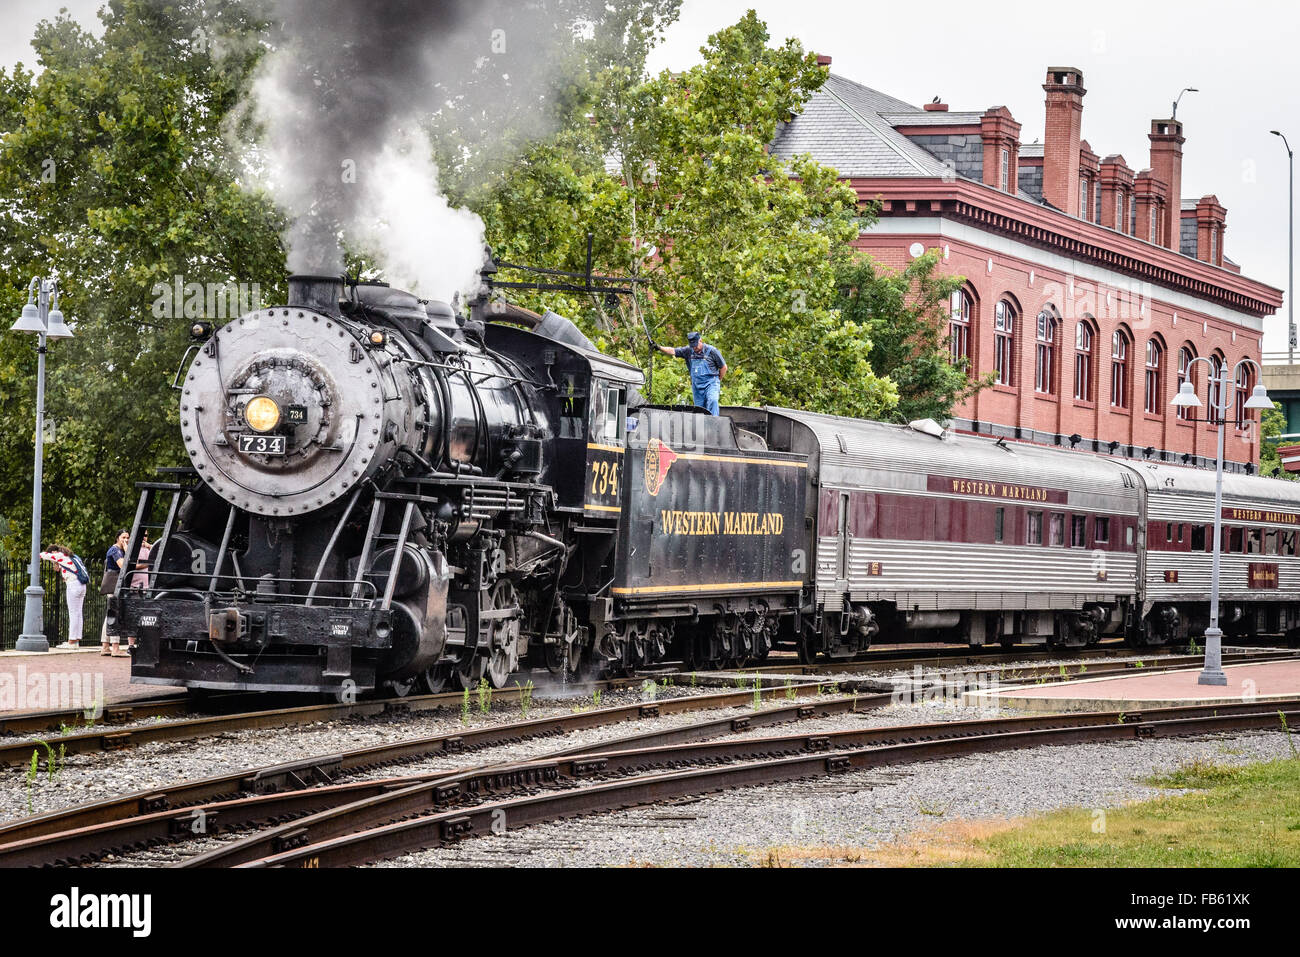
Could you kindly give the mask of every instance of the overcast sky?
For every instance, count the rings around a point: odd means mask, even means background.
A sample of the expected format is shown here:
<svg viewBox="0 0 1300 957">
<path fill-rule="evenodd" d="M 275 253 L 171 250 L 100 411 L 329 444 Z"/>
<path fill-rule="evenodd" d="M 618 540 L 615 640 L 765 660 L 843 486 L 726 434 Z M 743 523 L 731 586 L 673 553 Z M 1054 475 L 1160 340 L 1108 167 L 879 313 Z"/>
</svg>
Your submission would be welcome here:
<svg viewBox="0 0 1300 957">
<path fill-rule="evenodd" d="M 1229 4 L 1207 0 L 1093 0 L 1085 5 L 1063 5 L 1040 0 L 927 0 L 923 3 L 876 3 L 858 0 L 685 0 L 681 17 L 650 61 L 652 70 L 690 66 L 710 33 L 739 19 L 752 6 L 767 22 L 774 40 L 797 36 L 808 49 L 833 56 L 832 71 L 919 106 L 938 95 L 954 110 L 980 110 L 1004 104 L 1022 125 L 1022 142 L 1042 139 L 1044 108 L 1042 84 L 1048 66 L 1076 66 L 1083 71 L 1088 92 L 1084 100 L 1083 135 L 1098 155 L 1121 153 L 1135 171 L 1149 166 L 1149 120 L 1167 117 L 1172 100 L 1185 85 L 1201 90 L 1184 96 L 1179 111 L 1185 134 L 1182 193 L 1188 198 L 1214 193 L 1228 210 L 1225 252 L 1251 277 L 1285 289 L 1287 284 L 1287 156 L 1281 140 L 1268 132 L 1279 128 L 1300 149 L 1300 89 L 1295 70 L 1298 6 L 1281 0 L 1237 0 Z M 33 62 L 30 39 L 35 24 L 65 6 L 84 25 L 99 30 L 94 13 L 102 0 L 0 0 L 0 63 Z M 1266 324 L 1265 350 L 1285 349 L 1285 308 Z"/>
</svg>

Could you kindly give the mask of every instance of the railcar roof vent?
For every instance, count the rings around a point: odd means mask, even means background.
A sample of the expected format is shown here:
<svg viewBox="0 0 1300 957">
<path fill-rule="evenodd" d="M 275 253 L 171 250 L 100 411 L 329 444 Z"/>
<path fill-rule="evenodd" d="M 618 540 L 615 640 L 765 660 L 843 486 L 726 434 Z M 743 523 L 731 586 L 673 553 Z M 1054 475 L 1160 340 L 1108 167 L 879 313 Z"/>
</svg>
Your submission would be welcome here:
<svg viewBox="0 0 1300 957">
<path fill-rule="evenodd" d="M 928 418 L 909 421 L 908 426 L 911 430 L 942 439 L 947 435 L 947 431 L 933 419 Z"/>
</svg>

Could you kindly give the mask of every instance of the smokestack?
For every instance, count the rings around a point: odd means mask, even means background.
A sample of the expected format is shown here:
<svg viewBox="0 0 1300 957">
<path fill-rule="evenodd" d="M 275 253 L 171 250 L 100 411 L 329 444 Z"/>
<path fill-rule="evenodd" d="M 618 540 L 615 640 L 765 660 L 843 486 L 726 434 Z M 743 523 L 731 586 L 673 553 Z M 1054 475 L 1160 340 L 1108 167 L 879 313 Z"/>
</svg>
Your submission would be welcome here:
<svg viewBox="0 0 1300 957">
<path fill-rule="evenodd" d="M 1043 168 L 1043 199 L 1067 213 L 1074 214 L 1079 208 L 1079 177 L 1082 101 L 1086 92 L 1081 71 L 1072 67 L 1050 67 L 1043 88 L 1046 93 L 1046 114 Z"/>
<path fill-rule="evenodd" d="M 1165 205 L 1164 240 L 1163 245 L 1176 251 L 1180 251 L 1181 213 L 1181 170 L 1184 138 L 1181 122 L 1171 118 L 1162 120 L 1152 120 L 1150 138 L 1150 167 L 1155 177 L 1165 183 L 1167 188 L 1167 201 Z"/>
<path fill-rule="evenodd" d="M 337 276 L 299 275 L 288 276 L 288 305 L 309 308 L 319 312 L 337 315 L 339 311 L 339 302 L 343 298 L 344 286 L 342 278 Z"/>
</svg>

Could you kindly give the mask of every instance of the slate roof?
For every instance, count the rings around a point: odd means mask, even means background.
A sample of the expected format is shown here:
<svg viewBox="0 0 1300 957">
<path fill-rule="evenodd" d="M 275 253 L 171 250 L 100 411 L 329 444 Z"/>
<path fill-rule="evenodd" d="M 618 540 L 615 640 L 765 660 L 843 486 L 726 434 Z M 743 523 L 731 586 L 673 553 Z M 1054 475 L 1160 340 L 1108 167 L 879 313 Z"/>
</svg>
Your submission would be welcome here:
<svg viewBox="0 0 1300 957">
<path fill-rule="evenodd" d="M 893 129 L 893 124 L 881 114 L 923 117 L 931 115 L 916 107 L 834 74 L 806 103 L 802 112 L 778 131 L 772 146 L 773 153 L 785 160 L 802 153 L 809 153 L 821 164 L 835 168 L 841 176 L 888 177 L 941 177 L 949 170 L 929 153 Z"/>
<path fill-rule="evenodd" d="M 879 115 L 893 126 L 921 127 L 926 126 L 961 126 L 980 125 L 983 113 L 975 112 L 924 111 L 918 114 L 914 112 L 894 113 L 883 113 Z"/>
<path fill-rule="evenodd" d="M 812 95 L 801 113 L 780 128 L 772 144 L 772 153 L 786 160 L 802 153 L 810 153 L 818 163 L 834 168 L 842 177 L 909 177 L 928 178 L 950 176 L 955 172 L 918 144 L 896 130 L 894 126 L 936 125 L 977 122 L 982 114 L 973 112 L 949 113 L 927 111 L 832 73 L 822 88 Z M 1036 205 L 1051 206 L 1019 188 L 1014 195 Z"/>
</svg>

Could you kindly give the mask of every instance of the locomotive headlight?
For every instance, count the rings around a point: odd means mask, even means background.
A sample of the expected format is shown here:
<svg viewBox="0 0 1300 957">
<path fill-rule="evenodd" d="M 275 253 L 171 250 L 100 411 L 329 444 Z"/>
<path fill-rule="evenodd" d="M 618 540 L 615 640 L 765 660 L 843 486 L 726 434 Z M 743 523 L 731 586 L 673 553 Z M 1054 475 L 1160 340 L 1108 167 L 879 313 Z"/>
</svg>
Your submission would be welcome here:
<svg viewBox="0 0 1300 957">
<path fill-rule="evenodd" d="M 246 404 L 244 411 L 244 418 L 248 425 L 257 432 L 267 432 L 276 427 L 280 420 L 281 415 L 280 410 L 276 402 L 268 396 L 256 396 Z"/>
</svg>

